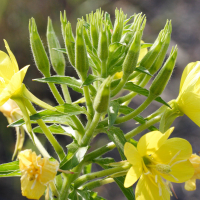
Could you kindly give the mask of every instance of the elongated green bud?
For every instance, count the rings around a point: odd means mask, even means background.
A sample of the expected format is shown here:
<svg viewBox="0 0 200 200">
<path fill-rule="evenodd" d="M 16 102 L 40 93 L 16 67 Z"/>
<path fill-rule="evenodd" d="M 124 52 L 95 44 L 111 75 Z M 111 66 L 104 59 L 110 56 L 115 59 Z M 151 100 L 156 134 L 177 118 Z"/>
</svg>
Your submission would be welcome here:
<svg viewBox="0 0 200 200">
<path fill-rule="evenodd" d="M 126 79 L 128 78 L 131 73 L 135 70 L 137 63 L 140 51 L 141 41 L 141 39 L 144 28 L 146 21 L 145 19 L 144 21 L 141 28 L 138 29 L 140 30 L 137 30 L 134 36 L 134 38 L 131 45 L 130 46 L 124 61 L 122 66 L 123 74 L 123 78 Z"/>
<path fill-rule="evenodd" d="M 50 64 L 45 50 L 39 35 L 38 33 L 36 24 L 34 18 L 31 18 L 29 21 L 29 26 L 30 40 L 31 48 L 34 58 L 37 68 L 43 73 L 45 77 L 49 77 L 50 75 Z"/>
<path fill-rule="evenodd" d="M 72 32 L 71 23 L 69 22 L 68 21 L 65 27 L 65 44 L 67 52 L 68 58 L 72 66 L 75 66 L 75 42 L 74 37 Z"/>
<path fill-rule="evenodd" d="M 87 73 L 89 69 L 89 64 L 88 60 L 86 47 L 83 35 L 83 21 L 81 20 L 79 21 L 78 21 L 76 29 L 76 34 L 75 51 L 75 67 L 80 77 L 84 80 L 87 78 Z"/>
<path fill-rule="evenodd" d="M 98 36 L 99 38 L 98 28 L 96 22 L 97 24 L 96 16 L 97 18 L 96 13 L 93 14 L 92 12 L 89 17 L 90 17 L 90 33 L 92 41 L 92 44 L 95 49 L 99 48 L 98 47 Z"/>
<path fill-rule="evenodd" d="M 171 22 L 169 22 L 169 25 L 165 35 L 164 42 L 162 46 L 162 49 L 161 49 L 159 54 L 154 62 L 150 68 L 149 71 L 151 74 L 155 74 L 160 68 L 161 67 L 166 55 L 170 42 L 171 38 L 171 34 L 172 30 Z"/>
<path fill-rule="evenodd" d="M 164 44 L 166 39 L 166 35 L 168 34 L 169 29 L 169 25 L 168 21 L 167 21 L 164 29 L 160 31 L 160 32 L 157 38 L 151 47 L 148 52 L 141 61 L 140 64 L 140 66 L 145 67 L 147 69 L 151 68 L 151 67 L 156 59 L 159 55 L 161 51 L 162 47 L 163 49 L 163 44 Z"/>
<path fill-rule="evenodd" d="M 89 36 L 87 31 L 85 27 L 83 29 L 83 33 L 85 41 L 86 44 L 91 51 L 92 51 L 92 44 Z"/>
<path fill-rule="evenodd" d="M 96 96 L 94 100 L 94 109 L 97 111 L 95 112 L 101 113 L 106 112 L 108 108 L 110 100 L 110 89 L 111 77 L 109 76 L 108 78 L 104 80 L 102 84 L 100 86 Z"/>
<path fill-rule="evenodd" d="M 63 16 L 61 11 L 60 10 L 60 15 L 61 29 L 63 38 L 65 41 L 65 27 L 67 23 L 66 11 L 64 10 Z"/>
<path fill-rule="evenodd" d="M 56 35 L 53 28 L 52 22 L 50 18 L 48 18 L 47 35 L 47 41 L 49 50 L 50 58 L 52 65 L 55 71 L 58 75 L 64 75 L 65 73 L 65 61 L 63 53 L 57 51 L 52 48 L 61 48 L 60 44 Z"/>
<path fill-rule="evenodd" d="M 123 29 L 123 25 L 125 17 L 125 16 L 122 10 L 120 8 L 120 12 L 117 8 L 115 11 L 116 20 L 115 18 L 115 20 L 113 34 L 111 39 L 111 43 L 118 42 L 120 41 L 122 35 Z"/>
<path fill-rule="evenodd" d="M 108 46 L 107 29 L 107 25 L 105 21 L 103 25 L 103 22 L 102 22 L 100 30 L 99 40 L 98 49 L 98 56 L 101 60 L 101 76 L 104 78 L 108 77 L 107 76 L 107 66 L 106 64 L 108 56 Z M 104 24 L 104 28 L 103 26 Z"/>
<path fill-rule="evenodd" d="M 170 78 L 174 68 L 177 56 L 177 51 L 178 51 L 177 47 L 173 48 L 172 49 L 169 58 L 168 58 L 163 67 L 158 74 L 152 83 L 149 90 L 150 92 L 150 94 L 152 94 L 156 96 L 158 96 L 162 93 L 166 86 Z"/>
</svg>

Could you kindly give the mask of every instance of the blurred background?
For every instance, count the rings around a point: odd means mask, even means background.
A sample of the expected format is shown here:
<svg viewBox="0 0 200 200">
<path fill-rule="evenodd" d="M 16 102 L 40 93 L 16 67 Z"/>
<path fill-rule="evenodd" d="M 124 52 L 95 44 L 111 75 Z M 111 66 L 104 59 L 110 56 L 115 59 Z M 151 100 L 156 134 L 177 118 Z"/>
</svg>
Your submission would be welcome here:
<svg viewBox="0 0 200 200">
<path fill-rule="evenodd" d="M 169 83 L 162 96 L 165 102 L 176 98 L 178 94 L 181 75 L 185 66 L 190 62 L 200 60 L 200 1 L 196 0 L 175 0 L 177 1 L 159 0 L 41 0 L 0 0 L 0 49 L 5 51 L 3 39 L 7 40 L 18 62 L 20 68 L 30 63 L 30 67 L 25 78 L 24 82 L 31 92 L 41 99 L 55 106 L 56 102 L 52 96 L 47 84 L 34 82 L 31 79 L 43 77 L 37 70 L 34 63 L 30 48 L 29 39 L 28 24 L 31 17 L 35 18 L 39 32 L 46 48 L 46 37 L 47 17 L 50 16 L 53 21 L 54 28 L 60 40 L 62 47 L 64 47 L 61 34 L 59 12 L 66 10 L 68 20 L 71 22 L 74 30 L 77 18 L 80 18 L 86 14 L 99 8 L 110 13 L 114 22 L 114 16 L 115 8 L 122 8 L 128 17 L 136 13 L 143 12 L 147 18 L 147 24 L 144 31 L 143 40 L 148 43 L 152 43 L 161 29 L 163 28 L 167 19 L 171 19 L 173 27 L 171 46 L 177 44 L 179 49 L 176 67 Z M 171 137 L 182 137 L 187 139 L 192 144 L 194 153 L 200 152 L 200 129 L 188 117 L 184 116 L 177 119 L 173 124 L 176 128 Z M 14 128 L 7 128 L 7 122 L 4 116 L 0 113 L 0 163 L 10 162 L 14 148 L 16 136 Z M 0 200 L 23 200 L 27 198 L 21 197 L 20 184 L 20 177 L 13 178 L 0 178 Z M 100 195 L 110 200 L 125 200 L 125 198 L 114 182 L 113 183 L 96 189 Z M 200 199 L 200 183 L 197 179 L 197 190 L 193 192 L 188 192 L 184 190 L 184 184 L 174 185 L 175 192 L 180 200 L 196 200 Z M 107 137 L 102 134 L 94 142 L 95 148 L 104 144 L 108 141 Z M 125 133 L 137 126 L 132 122 L 128 123 L 124 123 L 121 127 Z M 50 145 L 46 141 L 45 137 L 41 135 L 40 139 L 52 156 L 55 156 Z M 142 114 L 145 117 L 149 113 L 158 108 L 161 104 L 155 103 Z M 71 142 L 69 138 L 58 136 L 55 137 L 65 146 Z M 77 76 L 72 67 L 67 66 L 66 71 L 66 75 L 71 76 Z M 134 108 L 144 99 L 139 96 L 129 105 Z M 120 160 L 118 152 L 114 150 L 106 155 L 109 156 L 114 156 L 116 160 Z M 27 136 L 26 138 L 24 148 L 31 148 L 35 150 Z M 78 98 L 77 94 L 72 91 L 73 101 Z M 175 200 L 175 196 L 170 199 Z"/>
</svg>

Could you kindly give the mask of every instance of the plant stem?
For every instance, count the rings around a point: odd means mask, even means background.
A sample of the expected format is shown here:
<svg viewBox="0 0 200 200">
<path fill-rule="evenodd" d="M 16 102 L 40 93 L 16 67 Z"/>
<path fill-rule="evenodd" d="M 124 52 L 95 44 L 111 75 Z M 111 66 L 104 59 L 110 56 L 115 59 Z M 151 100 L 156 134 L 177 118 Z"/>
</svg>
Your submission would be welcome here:
<svg viewBox="0 0 200 200">
<path fill-rule="evenodd" d="M 50 83 L 48 83 L 49 86 L 52 92 L 52 93 L 54 96 L 56 100 L 59 104 L 64 104 L 65 103 L 57 89 L 55 85 L 56 84 Z"/>
<path fill-rule="evenodd" d="M 42 119 L 38 119 L 37 121 L 38 125 L 39 125 L 49 141 L 51 143 L 55 150 L 60 160 L 62 160 L 65 156 L 64 150 L 63 149 L 54 137 L 52 133 L 49 130 L 46 125 L 43 121 Z M 31 103 L 30 102 L 30 101 L 25 99 L 24 101 L 28 109 L 31 113 L 32 115 L 37 113 L 35 109 Z"/>
<path fill-rule="evenodd" d="M 91 190 L 97 187 L 101 187 L 100 186 L 114 182 L 116 181 L 112 178 L 106 178 L 104 179 L 103 179 L 92 181 L 83 185 L 81 188 L 81 189 L 88 188 L 86 189 Z"/>
<path fill-rule="evenodd" d="M 94 129 L 95 129 L 100 119 L 101 115 L 100 113 L 96 112 L 95 113 L 93 119 L 89 127 L 86 131 L 84 136 L 83 137 L 81 142 L 81 146 L 87 146 L 91 140 L 94 133 Z"/>
<path fill-rule="evenodd" d="M 88 120 L 90 121 L 92 118 L 94 114 L 93 104 L 90 97 L 89 88 L 88 86 L 84 86 L 83 89 L 86 102 L 87 109 L 89 114 L 90 114 L 90 118 Z"/>
<path fill-rule="evenodd" d="M 72 103 L 70 95 L 68 89 L 67 85 L 63 84 L 61 84 L 61 86 L 64 97 L 66 103 L 70 103 L 71 104 Z"/>
<path fill-rule="evenodd" d="M 127 78 L 122 77 L 121 81 L 119 83 L 113 91 L 112 89 L 111 96 L 112 97 L 113 97 L 119 93 L 125 84 L 127 80 L 128 76 Z"/>
<path fill-rule="evenodd" d="M 105 176 L 106 176 L 122 171 L 128 170 L 131 166 L 131 164 L 129 164 L 128 162 L 122 166 L 113 168 L 106 169 L 101 171 L 90 173 L 83 175 L 75 180 L 74 184 L 74 188 L 78 188 L 79 187 L 84 183 L 90 180 L 98 178 Z"/>
<path fill-rule="evenodd" d="M 110 151 L 116 147 L 114 143 L 112 142 L 109 143 L 97 149 L 90 153 L 85 156 L 84 161 L 85 162 L 88 164 L 94 159 L 108 152 L 109 151 Z M 146 123 L 139 126 L 133 130 L 131 131 L 126 134 L 125 133 L 125 137 L 127 140 L 135 136 L 144 130 L 153 125 L 159 122 L 161 118 L 161 116 L 160 115 L 156 117 L 152 119 L 151 118 L 148 122 L 147 120 Z"/>
</svg>

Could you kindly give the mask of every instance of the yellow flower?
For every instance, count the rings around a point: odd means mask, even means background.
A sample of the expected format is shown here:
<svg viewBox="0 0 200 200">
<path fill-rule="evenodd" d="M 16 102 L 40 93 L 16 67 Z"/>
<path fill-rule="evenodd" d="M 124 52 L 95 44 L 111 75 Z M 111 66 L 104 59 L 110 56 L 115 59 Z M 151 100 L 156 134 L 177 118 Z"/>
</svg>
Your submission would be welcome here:
<svg viewBox="0 0 200 200">
<path fill-rule="evenodd" d="M 197 190 L 196 189 L 196 179 L 200 179 L 200 157 L 198 155 L 194 154 L 192 154 L 190 158 L 191 159 L 189 159 L 193 166 L 195 171 L 193 176 L 190 180 L 186 181 L 185 185 L 185 189 L 189 191 Z"/>
<path fill-rule="evenodd" d="M 5 46 L 9 55 L 9 57 L 5 52 L 1 51 L 0 52 L 0 85 L 1 83 L 0 90 L 0 106 L 2 105 L 9 99 L 13 96 L 17 96 L 20 91 L 24 77 L 26 73 L 29 66 L 26 66 L 19 71 L 18 65 L 16 60 L 7 43 L 6 40 L 4 40 Z"/>
<path fill-rule="evenodd" d="M 188 159 L 189 159 L 192 153 L 192 148 L 189 142 L 184 139 L 178 138 L 174 138 L 168 139 L 168 138 L 173 130 L 173 128 L 171 128 L 163 134 L 161 132 L 157 131 L 150 132 L 141 137 L 137 145 L 137 148 L 131 144 L 127 142 L 124 147 L 124 152 L 128 162 L 132 164 L 132 166 L 129 170 L 126 176 L 124 184 L 126 188 L 132 186 L 139 178 L 136 188 L 136 192 L 135 192 L 137 200 L 170 200 L 171 191 L 163 179 L 172 182 L 180 183 L 190 179 L 194 173 L 194 169 L 192 165 Z"/>
<path fill-rule="evenodd" d="M 140 62 L 147 53 L 148 52 L 147 48 L 144 48 L 140 50 L 140 53 L 138 58 L 138 62 Z M 120 79 L 122 77 L 123 73 L 122 70 L 121 72 L 117 72 L 114 77 L 116 79 Z M 142 40 L 141 43 L 144 43 Z"/>
<path fill-rule="evenodd" d="M 35 152 L 33 152 L 30 150 L 24 150 L 26 151 L 21 151 L 18 156 L 19 160 L 19 165 L 21 173 L 21 185 L 22 195 L 25 196 L 30 199 L 38 199 L 44 194 L 47 184 L 52 181 L 55 178 L 59 165 L 58 161 L 54 160 L 50 160 L 49 158 L 41 158 L 41 155 L 37 156 Z"/>
<path fill-rule="evenodd" d="M 180 87 L 179 95 L 176 101 L 178 106 L 181 111 L 185 114 L 193 121 L 199 126 L 200 126 L 200 61 L 196 61 L 198 62 L 193 62 L 188 64 L 184 70 L 181 80 Z"/>
</svg>

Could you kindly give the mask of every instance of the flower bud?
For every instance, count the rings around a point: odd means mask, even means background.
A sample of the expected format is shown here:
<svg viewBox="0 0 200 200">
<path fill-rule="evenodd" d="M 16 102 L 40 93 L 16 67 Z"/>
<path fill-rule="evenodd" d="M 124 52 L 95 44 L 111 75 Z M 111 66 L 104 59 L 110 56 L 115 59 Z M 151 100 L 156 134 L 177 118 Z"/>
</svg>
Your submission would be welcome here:
<svg viewBox="0 0 200 200">
<path fill-rule="evenodd" d="M 50 64 L 45 50 L 39 35 L 38 33 L 36 24 L 34 18 L 33 18 L 29 20 L 29 24 L 30 42 L 32 51 L 37 68 L 43 73 L 45 77 L 49 77 L 50 75 Z"/>
<path fill-rule="evenodd" d="M 55 71 L 58 75 L 64 75 L 65 73 L 65 60 L 63 54 L 63 53 L 56 51 L 52 48 L 61 48 L 60 45 L 60 44 L 56 35 L 53 28 L 52 22 L 50 18 L 48 18 L 47 35 L 48 48 L 49 48 L 50 59 L 53 67 Z"/>
<path fill-rule="evenodd" d="M 78 21 L 76 29 L 76 34 L 75 51 L 75 67 L 78 73 L 84 81 L 87 77 L 87 73 L 89 69 L 89 64 L 87 54 L 85 42 L 83 36 L 83 21 L 81 20 L 79 21 Z"/>
<path fill-rule="evenodd" d="M 117 8 L 115 11 L 115 18 L 116 16 L 114 27 L 113 34 L 111 39 L 111 43 L 118 42 L 120 41 L 122 35 L 123 29 L 123 25 L 125 17 L 125 16 L 122 10 L 120 8 L 120 12 Z"/>
<path fill-rule="evenodd" d="M 146 21 L 145 19 L 142 25 L 140 29 L 139 27 L 139 31 L 138 29 L 135 34 L 132 42 L 130 46 L 124 61 L 122 67 L 123 73 L 123 77 L 126 78 L 133 72 L 136 67 L 140 51 L 141 41 L 141 39 L 143 31 Z"/>
<path fill-rule="evenodd" d="M 151 74 L 155 74 L 160 68 L 161 67 L 167 52 L 171 38 L 171 34 L 172 30 L 171 22 L 169 22 L 169 24 L 167 28 L 166 27 L 166 32 L 163 45 L 162 44 L 162 48 L 158 56 L 151 67 L 150 66 L 149 71 Z"/>
<path fill-rule="evenodd" d="M 166 86 L 170 78 L 174 68 L 177 56 L 177 47 L 174 48 L 173 47 L 169 57 L 165 63 L 163 67 L 158 74 L 152 83 L 149 90 L 150 92 L 150 94 L 152 94 L 156 96 L 158 96 L 162 93 Z"/>
<path fill-rule="evenodd" d="M 94 100 L 94 109 L 97 111 L 95 112 L 101 113 L 106 112 L 108 108 L 110 100 L 110 89 L 111 77 L 109 76 L 108 78 L 104 80 L 104 81 L 100 86 L 96 96 Z"/>
<path fill-rule="evenodd" d="M 67 52 L 68 58 L 72 66 L 75 66 L 75 42 L 74 37 L 72 32 L 71 23 L 69 22 L 68 21 L 65 27 L 64 40 Z"/>
</svg>

